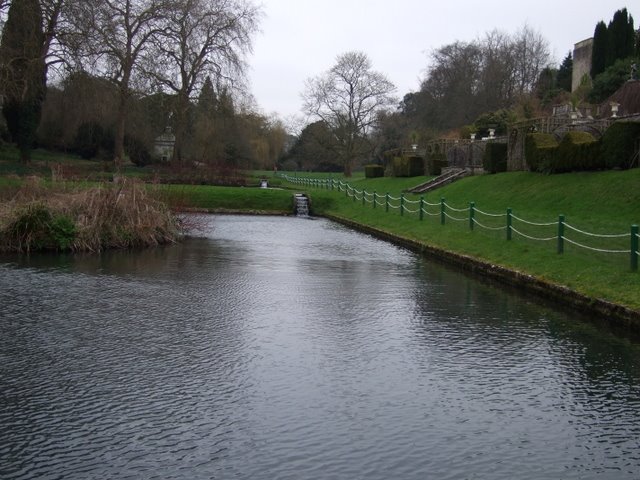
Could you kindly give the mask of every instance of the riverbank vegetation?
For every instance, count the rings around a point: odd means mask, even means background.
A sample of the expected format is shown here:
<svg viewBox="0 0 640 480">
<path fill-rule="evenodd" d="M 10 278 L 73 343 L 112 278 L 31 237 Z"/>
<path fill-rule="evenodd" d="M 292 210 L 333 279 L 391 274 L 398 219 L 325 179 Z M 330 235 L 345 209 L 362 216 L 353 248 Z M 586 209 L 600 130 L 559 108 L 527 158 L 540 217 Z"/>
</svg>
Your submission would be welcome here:
<svg viewBox="0 0 640 480">
<path fill-rule="evenodd" d="M 153 246 L 176 242 L 184 229 L 179 217 L 175 216 L 153 191 L 141 184 L 131 180 L 116 184 L 90 184 L 46 183 L 35 176 L 25 180 L 7 179 L 2 181 L 0 213 L 0 251 L 29 252 L 39 250 L 64 251 L 91 251 L 96 252 L 112 248 L 127 248 Z"/>
</svg>

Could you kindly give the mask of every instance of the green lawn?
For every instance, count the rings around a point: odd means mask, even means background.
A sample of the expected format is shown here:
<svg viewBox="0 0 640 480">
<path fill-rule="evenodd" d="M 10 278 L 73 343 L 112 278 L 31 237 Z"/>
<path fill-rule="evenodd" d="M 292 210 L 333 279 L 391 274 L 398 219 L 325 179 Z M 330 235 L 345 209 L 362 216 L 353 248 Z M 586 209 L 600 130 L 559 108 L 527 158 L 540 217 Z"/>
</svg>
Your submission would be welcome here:
<svg viewBox="0 0 640 480">
<path fill-rule="evenodd" d="M 574 246 L 566 242 L 564 254 L 557 254 L 557 240 L 539 241 L 530 240 L 514 233 L 511 241 L 506 241 L 506 230 L 485 230 L 476 224 L 473 231 L 469 226 L 469 212 L 446 211 L 456 221 L 446 216 L 444 226 L 440 222 L 440 206 L 427 206 L 426 210 L 437 215 L 425 215 L 421 222 L 416 212 L 400 214 L 400 210 L 379 205 L 374 209 L 369 195 L 363 207 L 360 195 L 356 201 L 341 192 L 309 187 L 314 211 L 319 214 L 329 214 L 351 220 L 430 245 L 465 254 L 492 263 L 531 274 L 544 280 L 569 287 L 584 294 L 640 309 L 640 273 L 630 271 L 629 254 L 600 253 Z M 548 176 L 523 172 L 469 177 L 430 193 L 425 198 L 427 202 L 437 204 L 444 197 L 448 206 L 464 210 L 472 200 L 477 208 L 487 213 L 504 214 L 509 207 L 517 217 L 535 223 L 557 222 L 559 214 L 564 214 L 567 223 L 583 231 L 599 234 L 629 234 L 631 225 L 640 223 L 640 170 L 568 174 Z M 630 234 L 623 238 L 596 238 L 565 229 L 566 237 L 593 248 L 613 250 L 629 250 Z M 356 178 L 350 184 L 359 191 L 367 183 L 366 192 L 373 186 L 384 185 L 382 190 L 397 198 L 407 186 L 407 179 L 390 179 L 361 180 Z M 557 223 L 547 227 L 533 226 L 513 220 L 513 226 L 526 235 L 538 238 L 550 238 L 557 234 Z M 499 228 L 506 226 L 506 217 L 489 217 L 476 212 L 476 219 L 486 227 Z M 420 196 L 406 195 L 407 200 L 416 201 Z M 408 208 L 415 211 L 419 205 L 409 203 Z M 425 179 L 417 177 L 412 183 L 420 183 Z"/>
<path fill-rule="evenodd" d="M 155 187 L 171 206 L 177 209 L 181 207 L 203 209 L 213 211 L 255 212 L 276 213 L 291 213 L 293 208 L 292 191 L 288 190 L 271 188 L 267 189 L 248 187 L 226 187 L 191 185 L 160 185 Z"/>
</svg>

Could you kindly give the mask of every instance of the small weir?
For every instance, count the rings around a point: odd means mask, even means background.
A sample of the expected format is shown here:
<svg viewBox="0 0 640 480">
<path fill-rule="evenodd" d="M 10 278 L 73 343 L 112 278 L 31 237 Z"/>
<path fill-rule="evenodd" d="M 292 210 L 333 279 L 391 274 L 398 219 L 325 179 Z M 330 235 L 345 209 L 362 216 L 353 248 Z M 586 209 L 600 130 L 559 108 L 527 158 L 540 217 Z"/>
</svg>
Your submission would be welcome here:
<svg viewBox="0 0 640 480">
<path fill-rule="evenodd" d="M 296 193 L 294 196 L 294 211 L 296 216 L 305 217 L 309 217 L 309 201 L 308 197 L 304 194 L 300 193 Z"/>
</svg>

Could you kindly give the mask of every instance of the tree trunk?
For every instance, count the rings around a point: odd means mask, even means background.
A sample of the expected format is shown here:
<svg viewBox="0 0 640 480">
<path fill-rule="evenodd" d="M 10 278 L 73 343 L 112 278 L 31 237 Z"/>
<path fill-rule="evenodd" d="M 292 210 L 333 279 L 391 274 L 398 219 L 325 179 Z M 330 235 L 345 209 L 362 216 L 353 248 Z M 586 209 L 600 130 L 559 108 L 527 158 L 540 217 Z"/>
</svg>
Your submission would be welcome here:
<svg viewBox="0 0 640 480">
<path fill-rule="evenodd" d="M 352 175 L 352 161 L 351 159 L 347 159 L 344 164 L 344 176 L 348 178 L 350 178 Z"/>
<path fill-rule="evenodd" d="M 173 160 L 175 163 L 182 164 L 183 160 L 183 148 L 187 127 L 187 116 L 189 105 L 189 97 L 182 93 L 179 93 L 175 110 L 175 142 L 173 156 Z"/>
<path fill-rule="evenodd" d="M 124 158 L 124 141 L 126 124 L 127 110 L 127 95 L 122 91 L 117 115 L 115 132 L 114 137 L 114 165 L 116 172 L 120 171 Z"/>
</svg>

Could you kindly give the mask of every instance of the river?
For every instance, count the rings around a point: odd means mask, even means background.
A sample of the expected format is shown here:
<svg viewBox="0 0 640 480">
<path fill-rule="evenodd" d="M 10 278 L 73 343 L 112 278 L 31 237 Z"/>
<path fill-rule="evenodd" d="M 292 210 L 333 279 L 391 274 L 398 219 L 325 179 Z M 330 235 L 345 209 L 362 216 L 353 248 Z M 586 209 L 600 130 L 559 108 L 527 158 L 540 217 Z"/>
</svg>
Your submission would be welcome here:
<svg viewBox="0 0 640 480">
<path fill-rule="evenodd" d="M 200 234 L 176 246 L 137 252 L 112 252 L 100 255 L 38 255 L 0 258 L 0 479 L 431 479 L 636 479 L 640 477 L 640 344 L 535 300 L 476 280 L 423 259 L 418 255 L 322 219 L 234 216 L 202 216 Z"/>
</svg>

